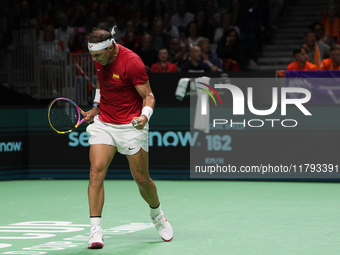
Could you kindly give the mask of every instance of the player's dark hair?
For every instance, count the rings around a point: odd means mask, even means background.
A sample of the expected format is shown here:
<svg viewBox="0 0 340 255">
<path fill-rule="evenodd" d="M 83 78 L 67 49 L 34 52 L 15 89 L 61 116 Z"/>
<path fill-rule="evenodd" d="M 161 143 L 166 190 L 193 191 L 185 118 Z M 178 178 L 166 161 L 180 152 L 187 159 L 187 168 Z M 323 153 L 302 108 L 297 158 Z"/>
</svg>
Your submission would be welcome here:
<svg viewBox="0 0 340 255">
<path fill-rule="evenodd" d="M 186 5 L 186 1 L 184 0 L 177 0 L 176 4 L 177 4 L 178 7 L 178 3 L 181 1 L 183 1 Z"/>
<path fill-rule="evenodd" d="M 90 10 L 86 13 L 86 17 L 88 20 L 90 16 L 93 12 L 94 13 L 97 15 L 98 18 L 98 12 L 94 10 Z"/>
<path fill-rule="evenodd" d="M 111 33 L 107 31 L 100 28 L 94 27 L 90 35 L 89 36 L 88 41 L 91 43 L 98 43 L 104 41 L 105 41 L 112 38 L 112 37 Z"/>
</svg>

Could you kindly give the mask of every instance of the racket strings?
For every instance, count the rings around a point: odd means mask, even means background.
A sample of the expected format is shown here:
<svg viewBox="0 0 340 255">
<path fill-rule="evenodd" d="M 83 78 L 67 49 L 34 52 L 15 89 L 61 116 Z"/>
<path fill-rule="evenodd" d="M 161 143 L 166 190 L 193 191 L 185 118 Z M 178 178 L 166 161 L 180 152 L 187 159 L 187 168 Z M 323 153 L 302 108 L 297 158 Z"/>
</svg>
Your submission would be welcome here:
<svg viewBox="0 0 340 255">
<path fill-rule="evenodd" d="M 61 100 L 59 100 L 52 104 L 50 110 L 50 114 L 49 116 L 51 125 L 57 130 L 62 132 L 67 131 L 74 128 L 75 126 L 78 122 L 79 114 L 77 108 L 71 103 L 67 101 Z"/>
</svg>

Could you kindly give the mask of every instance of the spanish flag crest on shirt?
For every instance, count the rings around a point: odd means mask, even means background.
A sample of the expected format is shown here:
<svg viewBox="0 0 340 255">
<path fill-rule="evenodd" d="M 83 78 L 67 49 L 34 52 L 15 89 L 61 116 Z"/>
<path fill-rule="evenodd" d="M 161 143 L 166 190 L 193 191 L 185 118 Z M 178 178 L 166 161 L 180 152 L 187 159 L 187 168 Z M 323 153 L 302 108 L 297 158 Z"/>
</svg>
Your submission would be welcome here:
<svg viewBox="0 0 340 255">
<path fill-rule="evenodd" d="M 115 73 L 114 72 L 112 77 L 118 79 L 119 79 L 119 75 Z"/>
</svg>

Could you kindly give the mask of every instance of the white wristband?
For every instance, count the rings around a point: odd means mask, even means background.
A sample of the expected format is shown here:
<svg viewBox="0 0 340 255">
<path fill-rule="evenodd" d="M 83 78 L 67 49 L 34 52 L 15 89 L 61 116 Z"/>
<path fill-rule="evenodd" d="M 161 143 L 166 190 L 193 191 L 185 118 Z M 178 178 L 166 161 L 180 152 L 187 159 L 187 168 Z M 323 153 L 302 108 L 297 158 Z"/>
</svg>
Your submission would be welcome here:
<svg viewBox="0 0 340 255">
<path fill-rule="evenodd" d="M 146 107 L 143 107 L 141 115 L 145 115 L 148 119 L 148 121 L 149 121 L 153 113 L 153 109 L 149 106 L 144 106 Z"/>
<path fill-rule="evenodd" d="M 100 93 L 100 89 L 96 89 L 95 98 L 94 97 L 94 102 L 99 103 L 100 103 L 101 94 Z"/>
</svg>

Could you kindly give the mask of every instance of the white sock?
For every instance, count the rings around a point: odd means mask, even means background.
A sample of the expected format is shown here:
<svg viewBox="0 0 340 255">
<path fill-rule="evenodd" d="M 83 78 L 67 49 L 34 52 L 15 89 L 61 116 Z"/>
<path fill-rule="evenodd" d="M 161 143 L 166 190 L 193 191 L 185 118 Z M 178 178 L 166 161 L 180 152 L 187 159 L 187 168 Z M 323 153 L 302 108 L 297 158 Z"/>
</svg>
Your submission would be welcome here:
<svg viewBox="0 0 340 255">
<path fill-rule="evenodd" d="M 91 230 L 94 226 L 96 227 L 100 227 L 101 229 L 101 217 L 90 217 Z"/>
<path fill-rule="evenodd" d="M 150 213 L 152 218 L 154 219 L 160 214 L 161 210 L 161 206 L 160 203 L 158 207 L 153 209 L 153 208 L 150 207 Z"/>
</svg>

